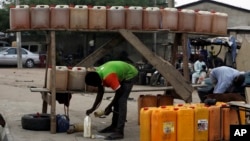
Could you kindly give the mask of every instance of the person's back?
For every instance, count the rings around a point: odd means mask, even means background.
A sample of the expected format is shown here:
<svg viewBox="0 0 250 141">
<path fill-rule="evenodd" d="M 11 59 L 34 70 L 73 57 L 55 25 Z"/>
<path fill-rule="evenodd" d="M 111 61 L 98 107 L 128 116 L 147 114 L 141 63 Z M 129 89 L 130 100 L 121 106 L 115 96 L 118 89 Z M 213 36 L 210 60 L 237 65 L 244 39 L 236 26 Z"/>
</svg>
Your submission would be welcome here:
<svg viewBox="0 0 250 141">
<path fill-rule="evenodd" d="M 239 75 L 240 75 L 240 71 L 237 70 L 226 66 L 220 66 L 222 67 L 218 67 L 211 70 L 210 76 L 209 76 L 212 82 L 215 86 L 214 89 L 214 93 L 224 93 L 232 84 L 234 79 Z"/>
<path fill-rule="evenodd" d="M 110 61 L 106 63 L 96 68 L 98 69 L 96 69 L 97 73 L 102 77 L 100 78 L 104 78 L 108 75 L 112 73 L 113 73 L 117 74 L 120 81 L 125 80 L 127 80 L 133 78 L 136 74 L 137 76 L 138 71 L 133 65 L 126 63 L 122 61 Z"/>
</svg>

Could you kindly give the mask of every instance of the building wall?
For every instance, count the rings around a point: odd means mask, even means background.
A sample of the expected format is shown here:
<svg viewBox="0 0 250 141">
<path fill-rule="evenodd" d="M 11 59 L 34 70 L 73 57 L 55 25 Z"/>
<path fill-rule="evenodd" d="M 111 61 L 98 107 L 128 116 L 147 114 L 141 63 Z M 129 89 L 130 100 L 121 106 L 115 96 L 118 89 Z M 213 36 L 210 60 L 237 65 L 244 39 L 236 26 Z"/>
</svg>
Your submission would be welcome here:
<svg viewBox="0 0 250 141">
<path fill-rule="evenodd" d="M 183 8 L 190 9 L 196 9 L 208 11 L 215 10 L 213 11 L 227 13 L 228 15 L 228 27 L 241 26 L 250 26 L 250 11 L 248 10 L 241 10 L 234 8 L 228 7 L 207 2 L 204 2 L 199 4 L 186 7 Z"/>
</svg>

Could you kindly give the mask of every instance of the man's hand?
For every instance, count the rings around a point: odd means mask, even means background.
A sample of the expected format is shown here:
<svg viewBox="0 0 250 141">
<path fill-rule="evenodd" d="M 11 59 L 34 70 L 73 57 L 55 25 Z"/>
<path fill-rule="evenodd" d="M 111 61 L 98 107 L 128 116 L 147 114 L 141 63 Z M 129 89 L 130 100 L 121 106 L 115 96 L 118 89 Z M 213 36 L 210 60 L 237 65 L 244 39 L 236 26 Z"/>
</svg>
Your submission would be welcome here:
<svg viewBox="0 0 250 141">
<path fill-rule="evenodd" d="M 107 106 L 104 112 L 105 115 L 109 115 L 112 111 L 112 106 L 108 105 L 110 106 Z"/>
<path fill-rule="evenodd" d="M 93 113 L 94 109 L 90 108 L 92 109 L 88 109 L 86 112 L 86 115 L 90 115 L 89 114 Z"/>
</svg>

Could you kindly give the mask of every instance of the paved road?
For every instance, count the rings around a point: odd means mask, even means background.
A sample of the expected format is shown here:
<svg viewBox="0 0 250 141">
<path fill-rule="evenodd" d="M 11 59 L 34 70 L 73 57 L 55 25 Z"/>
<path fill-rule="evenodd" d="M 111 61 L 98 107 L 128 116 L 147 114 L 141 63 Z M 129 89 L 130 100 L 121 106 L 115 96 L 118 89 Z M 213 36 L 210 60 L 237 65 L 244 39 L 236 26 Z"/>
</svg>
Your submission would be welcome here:
<svg viewBox="0 0 250 141">
<path fill-rule="evenodd" d="M 41 112 L 42 106 L 42 102 L 40 93 L 30 92 L 29 87 L 34 86 L 39 87 L 43 87 L 44 81 L 45 69 L 18 69 L 14 68 L 8 69 L 3 69 L 2 67 L 0 75 L 0 88 L 1 92 L 0 97 L 0 112 L 4 117 L 7 120 L 8 128 L 10 132 L 9 139 L 15 141 L 79 141 L 83 141 L 104 140 L 102 139 L 93 139 L 83 138 L 81 132 L 72 134 L 62 133 L 52 134 L 48 131 L 36 131 L 26 130 L 22 129 L 21 124 L 21 117 L 26 114 Z M 134 92 L 129 96 L 134 99 L 128 101 L 128 110 L 127 123 L 125 129 L 125 137 L 122 141 L 139 141 L 139 127 L 137 123 L 138 114 L 137 113 L 137 99 L 140 94 L 160 94 L 164 92 Z M 82 94 L 74 94 L 71 100 L 69 111 L 70 119 L 70 123 L 82 123 L 83 121 L 85 111 L 92 106 L 95 96 L 95 94 L 89 93 Z M 97 134 L 97 130 L 104 128 L 109 125 L 111 120 L 111 116 L 104 118 L 95 118 L 92 114 L 92 122 L 93 126 L 92 130 L 94 134 Z M 63 105 L 57 103 L 56 110 L 56 114 L 64 114 L 64 109 Z M 104 99 L 99 109 L 104 109 L 110 101 Z M 197 102 L 199 101 L 196 93 L 194 91 L 193 98 L 193 102 Z M 104 95 L 104 98 L 114 95 L 112 93 L 108 93 Z M 174 103 L 183 103 L 182 100 L 175 99 Z M 140 85 L 135 87 L 141 87 Z M 107 135 L 106 133 L 101 135 Z"/>
</svg>

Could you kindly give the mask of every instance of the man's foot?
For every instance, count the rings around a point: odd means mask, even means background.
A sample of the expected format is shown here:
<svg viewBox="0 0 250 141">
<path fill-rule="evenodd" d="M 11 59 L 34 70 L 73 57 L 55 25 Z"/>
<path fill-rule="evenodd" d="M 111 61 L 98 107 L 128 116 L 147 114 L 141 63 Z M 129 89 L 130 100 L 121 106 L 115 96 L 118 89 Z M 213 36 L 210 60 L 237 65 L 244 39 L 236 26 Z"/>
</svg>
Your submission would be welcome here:
<svg viewBox="0 0 250 141">
<path fill-rule="evenodd" d="M 115 132 L 115 127 L 111 126 L 109 126 L 97 132 L 102 133 L 111 133 Z"/>
<path fill-rule="evenodd" d="M 105 138 L 104 140 L 114 140 L 123 139 L 124 137 L 124 135 L 118 132 L 114 132 L 116 133 L 113 133 Z"/>
</svg>

